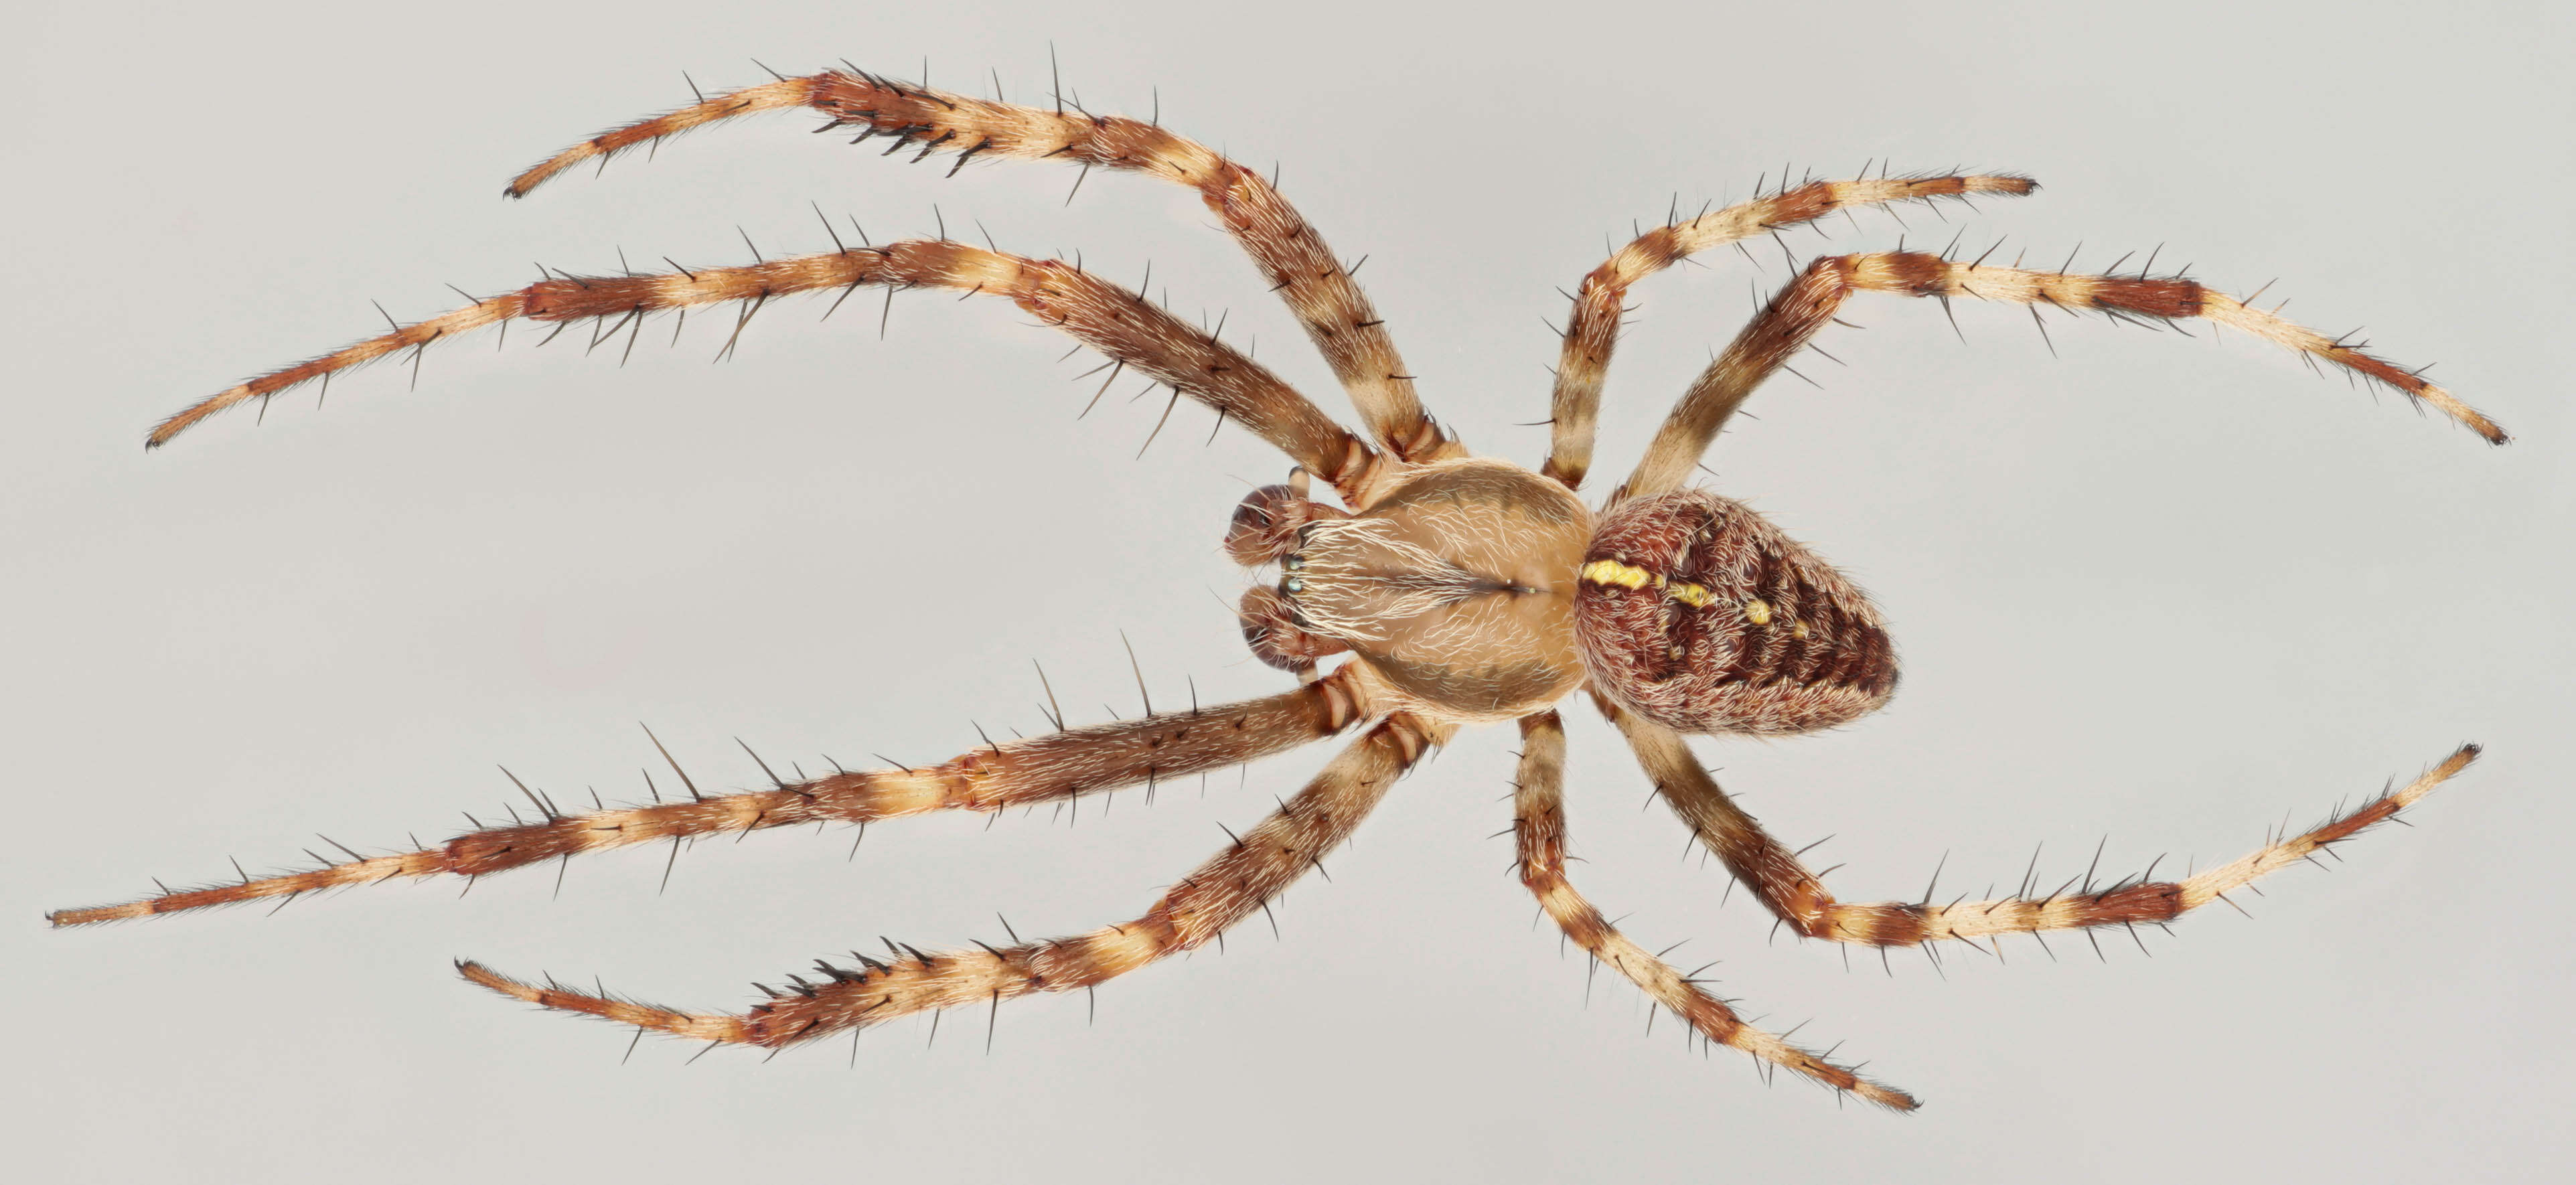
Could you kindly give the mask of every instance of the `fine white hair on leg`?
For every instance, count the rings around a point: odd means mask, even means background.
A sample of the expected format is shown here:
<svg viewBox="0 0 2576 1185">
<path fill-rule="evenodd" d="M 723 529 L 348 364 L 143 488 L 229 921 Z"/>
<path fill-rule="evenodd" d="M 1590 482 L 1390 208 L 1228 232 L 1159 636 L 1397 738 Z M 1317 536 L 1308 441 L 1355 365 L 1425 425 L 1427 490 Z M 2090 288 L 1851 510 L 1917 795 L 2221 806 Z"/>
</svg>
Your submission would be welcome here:
<svg viewBox="0 0 2576 1185">
<path fill-rule="evenodd" d="M 61 927 L 151 916 L 406 877 L 487 875 L 590 852 L 704 835 L 826 822 L 865 823 L 940 810 L 995 811 L 1142 784 L 1259 759 L 1338 733 L 1363 717 L 1361 693 L 1340 673 L 1264 699 L 1171 712 L 983 746 L 935 766 L 842 772 L 746 793 L 703 796 L 674 760 L 671 767 L 689 796 L 626 807 L 565 813 L 538 792 L 519 785 L 544 820 L 480 829 L 418 851 L 329 862 L 310 870 L 179 891 L 115 905 L 54 911 L 48 920 Z"/>
<path fill-rule="evenodd" d="M 2341 340 L 2330 339 L 2255 309 L 2188 279 L 2054 273 L 1954 262 L 1929 253 L 1891 252 L 1820 257 L 1769 301 L 1682 397 L 1649 445 L 1634 474 L 1612 500 L 1679 489 L 1726 421 L 1754 390 L 1815 336 L 1853 292 L 1872 291 L 1944 299 L 1963 297 L 2159 321 L 2202 318 L 2256 334 L 2439 409 L 2493 445 L 2510 439 L 2499 425 L 2439 387 Z"/>
<path fill-rule="evenodd" d="M 1689 977 L 1625 937 L 1567 880 L 1562 784 L 1565 748 L 1561 719 L 1552 709 L 1520 720 L 1522 754 L 1515 781 L 1515 821 L 1520 879 L 1559 928 L 1591 957 L 1612 967 L 1708 1040 L 1734 1048 L 1768 1064 L 1789 1068 L 1833 1090 L 1898 1110 L 1913 1110 L 1918 1104 L 1910 1095 L 1868 1080 L 1750 1024 Z"/>
<path fill-rule="evenodd" d="M 1259 436 L 1356 499 L 1377 467 L 1374 452 L 1268 369 L 1141 297 L 1061 260 L 1035 260 L 950 241 L 918 239 L 743 265 L 625 276 L 560 275 L 234 385 L 165 419 L 147 438 L 147 447 L 158 447 L 217 412 L 407 350 L 416 351 L 486 326 L 521 318 L 564 325 L 588 319 L 604 338 L 659 312 L 728 303 L 741 306 L 735 332 L 773 298 L 796 294 L 933 287 L 1003 297 L 1122 365 L 1176 388 Z"/>
<path fill-rule="evenodd" d="M 2030 884 L 2030 872 L 2014 896 L 1987 900 L 1839 903 L 1819 879 L 1724 792 L 1674 731 L 1603 702 L 1600 706 L 1627 738 L 1660 793 L 1708 849 L 1780 919 L 1802 936 L 1869 946 L 1910 946 L 1947 939 L 1972 940 L 1998 935 L 2167 923 L 2230 892 L 2392 819 L 2473 762 L 2481 750 L 2464 744 L 2416 779 L 2299 834 L 2283 836 L 2241 859 L 2176 881 L 2149 880 L 2155 870 L 2098 884 L 2089 875 L 2056 887 Z"/>
<path fill-rule="evenodd" d="M 1791 188 L 1784 172 L 1778 192 L 1644 231 L 1584 277 L 1563 332 L 1551 402 L 1551 451 L 1542 471 L 1575 489 L 1589 472 L 1602 390 L 1631 285 L 1693 255 L 1858 207 L 1908 201 L 1965 200 L 1967 194 L 2025 195 L 2037 189 L 2036 181 L 2016 175 L 1936 175 L 1810 182 Z"/>
<path fill-rule="evenodd" d="M 572 166 L 736 116 L 788 108 L 807 107 L 831 119 L 821 130 L 860 129 L 853 143 L 886 136 L 892 152 L 916 148 L 915 162 L 940 152 L 957 153 L 951 172 L 975 158 L 1053 159 L 1149 174 L 1199 190 L 1205 203 L 1249 255 L 1330 364 L 1375 440 L 1400 459 L 1419 463 L 1462 453 L 1423 410 L 1407 369 L 1380 317 L 1353 277 L 1358 265 L 1344 265 L 1309 222 L 1261 175 L 1154 122 L 994 101 L 902 83 L 853 68 L 771 82 L 705 99 L 689 107 L 617 128 L 575 144 L 513 179 L 505 192 L 520 197 Z"/>
<path fill-rule="evenodd" d="M 742 1014 L 692 1013 L 640 1004 L 627 999 L 514 980 L 470 961 L 458 963 L 459 972 L 474 983 L 545 1008 L 585 1014 L 687 1038 L 776 1048 L 921 1012 L 998 1003 L 1035 992 L 1085 989 L 1163 958 L 1204 945 L 1260 909 L 1348 838 L 1398 778 L 1455 729 L 1400 713 L 1380 723 L 1334 758 L 1301 792 L 1167 892 L 1143 917 L 1069 938 L 935 952 L 893 943 L 886 960 L 854 953 L 855 967 L 817 962 L 824 983 L 787 976 L 792 986 Z"/>
</svg>

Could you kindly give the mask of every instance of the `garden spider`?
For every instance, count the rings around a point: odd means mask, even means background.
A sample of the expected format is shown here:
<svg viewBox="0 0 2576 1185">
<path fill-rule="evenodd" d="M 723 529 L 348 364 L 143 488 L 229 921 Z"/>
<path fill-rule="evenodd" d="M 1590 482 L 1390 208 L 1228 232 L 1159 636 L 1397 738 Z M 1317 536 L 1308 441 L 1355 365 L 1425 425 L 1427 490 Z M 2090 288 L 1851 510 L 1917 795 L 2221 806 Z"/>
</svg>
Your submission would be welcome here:
<svg viewBox="0 0 2576 1185">
<path fill-rule="evenodd" d="M 1252 914 L 1349 836 L 1396 780 L 1465 725 L 1515 721 L 1523 741 L 1514 791 L 1518 876 L 1563 933 L 1711 1041 L 1884 1106 L 1911 1110 L 1915 1100 L 1744 1022 L 1728 1004 L 1621 934 L 1567 882 L 1558 701 L 1581 690 L 1624 735 L 1658 791 L 1737 878 L 1798 935 L 1877 947 L 2165 921 L 2397 815 L 2475 759 L 2466 745 L 2411 783 L 2231 863 L 2174 882 L 2135 877 L 1979 901 L 1844 904 L 1721 790 L 1684 744 L 1683 733 L 1794 734 L 1845 723 L 1884 704 L 1898 675 L 1878 611 L 1849 580 L 1745 506 L 1683 485 L 1727 418 L 1858 292 L 2003 301 L 2167 322 L 2196 317 L 2248 332 L 2431 404 L 2495 444 L 2500 427 L 2414 374 L 2180 276 L 2045 273 L 1901 250 L 1817 258 L 1772 299 L 1680 399 L 1628 479 L 1595 510 L 1576 496 L 1589 470 L 1599 396 L 1629 286 L 1691 254 L 1858 206 L 2034 191 L 2019 175 L 1928 175 L 1805 182 L 1643 232 L 1587 276 L 1575 298 L 1552 394 L 1551 451 L 1540 471 L 1469 454 L 1426 413 L 1380 316 L 1314 230 L 1263 177 L 1152 122 L 991 101 L 900 83 L 851 67 L 747 88 L 596 136 L 523 173 L 506 190 L 518 197 L 570 167 L 735 116 L 797 106 L 922 158 L 1055 158 L 1146 173 L 1196 188 L 1298 318 L 1356 404 L 1367 437 L 1346 430 L 1262 366 L 1134 293 L 1060 260 L 1033 260 L 938 237 L 670 274 L 550 277 L 227 389 L 167 419 L 148 438 L 157 447 L 220 410 L 513 318 L 593 326 L 596 344 L 661 311 L 734 302 L 740 326 L 775 296 L 930 286 L 1005 297 L 1108 358 L 1112 376 L 1132 367 L 1279 447 L 1297 467 L 1238 506 L 1224 546 L 1237 561 L 1283 573 L 1244 595 L 1239 611 L 1253 653 L 1300 679 L 1287 693 L 985 745 L 935 767 L 840 772 L 745 793 L 706 795 L 673 763 L 686 798 L 574 814 L 522 785 L 542 819 L 475 830 L 433 847 L 314 868 L 49 915 L 56 927 L 112 921 L 402 877 L 483 875 L 617 846 L 805 823 L 859 823 L 943 809 L 996 811 L 1205 772 L 1355 730 L 1360 735 L 1296 795 L 1131 921 L 1070 938 L 931 952 L 900 944 L 800 978 L 739 1014 L 685 1012 L 510 978 L 463 961 L 465 978 L 518 1000 L 708 1042 L 781 1047 L 914 1014 L 1085 987 L 1209 941 Z M 1310 478 L 1331 485 L 1338 507 L 1311 499 Z"/>
</svg>

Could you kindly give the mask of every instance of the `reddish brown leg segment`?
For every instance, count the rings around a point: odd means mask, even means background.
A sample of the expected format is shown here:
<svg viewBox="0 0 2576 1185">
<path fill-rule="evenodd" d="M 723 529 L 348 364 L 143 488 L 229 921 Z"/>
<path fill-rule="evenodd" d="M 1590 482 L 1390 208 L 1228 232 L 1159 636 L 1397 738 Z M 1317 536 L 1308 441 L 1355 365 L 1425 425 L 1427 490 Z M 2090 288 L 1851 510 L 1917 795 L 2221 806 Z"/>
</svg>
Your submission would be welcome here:
<svg viewBox="0 0 2576 1185">
<path fill-rule="evenodd" d="M 1268 441 L 1354 497 L 1375 464 L 1372 451 L 1266 368 L 1137 295 L 1061 261 L 1028 259 L 947 241 L 905 240 L 887 246 L 666 274 L 550 279 L 238 384 L 167 418 L 146 442 L 156 448 L 216 412 L 406 350 L 418 349 L 477 328 L 513 319 L 561 323 L 590 319 L 609 335 L 654 313 L 713 304 L 745 302 L 744 320 L 773 297 L 869 287 L 938 287 L 1001 296 L 1126 366 L 1176 388 Z"/>
<path fill-rule="evenodd" d="M 765 83 L 601 134 L 565 150 L 514 179 L 506 192 L 518 197 L 575 165 L 734 116 L 804 106 L 831 118 L 830 128 L 859 128 L 857 141 L 886 136 L 890 152 L 916 148 L 915 162 L 941 151 L 958 154 L 952 172 L 974 157 L 1058 158 L 1091 166 L 1141 172 L 1192 187 L 1253 259 L 1331 365 L 1375 437 L 1397 456 L 1420 462 L 1458 452 L 1423 411 L 1407 370 L 1380 318 L 1351 275 L 1308 222 L 1260 175 L 1152 122 L 991 101 L 904 84 L 853 69 Z"/>
<path fill-rule="evenodd" d="M 1710 850 L 1781 919 L 1804 936 L 1872 946 L 1908 946 L 1945 939 L 1969 940 L 1990 935 L 2165 922 L 2396 816 L 2476 759 L 2478 747 L 2463 746 L 2419 778 L 2301 834 L 2284 837 L 2235 862 L 2172 883 L 2123 877 L 2106 888 L 2070 883 L 2044 895 L 2031 895 L 2032 885 L 2010 898 L 1977 901 L 1841 903 L 1782 845 L 1770 836 L 1716 784 L 1675 732 L 1609 705 L 1601 704 L 1628 739 L 1661 794 Z"/>
<path fill-rule="evenodd" d="M 1453 729 L 1399 714 L 1370 729 L 1276 812 L 1172 888 L 1141 918 L 1071 938 L 935 953 L 900 946 L 882 960 L 858 954 L 852 967 L 818 963 L 819 984 L 788 976 L 793 988 L 739 1015 L 678 1012 L 598 995 L 515 981 L 471 962 L 458 964 L 463 976 L 490 989 L 552 1009 L 586 1014 L 694 1039 L 777 1047 L 925 1011 L 992 1006 L 1033 992 L 1082 989 L 1211 940 L 1260 909 L 1347 838 L 1397 778 Z"/>
<path fill-rule="evenodd" d="M 1592 957 L 1611 966 L 1710 1041 L 1744 1052 L 1763 1062 L 1792 1069 L 1826 1086 L 1892 1108 L 1909 1111 L 1918 1105 L 1910 1095 L 1870 1081 L 1750 1025 L 1694 981 L 1623 935 L 1567 881 L 1562 785 L 1565 746 L 1560 717 L 1552 710 L 1521 719 L 1522 755 L 1516 780 L 1515 823 L 1521 880 L 1564 933 Z"/>
<path fill-rule="evenodd" d="M 1364 716 L 1364 707 L 1350 680 L 1335 676 L 1278 696 L 1186 712 L 1172 712 L 979 748 L 940 765 L 917 769 L 846 772 L 756 792 L 701 797 L 684 778 L 691 799 L 570 815 L 530 792 L 545 821 L 469 832 L 430 849 L 329 864 L 312 870 L 160 895 L 117 905 L 54 911 L 48 918 L 57 927 L 134 918 L 405 877 L 444 875 L 480 876 L 582 853 L 692 836 L 830 821 L 855 823 L 948 809 L 995 811 L 1172 778 L 1249 761 L 1335 734 Z"/>
<path fill-rule="evenodd" d="M 2501 427 L 2441 388 L 2361 350 L 2286 321 L 2186 279 L 2060 274 L 1954 262 L 1925 253 L 1897 252 L 1819 258 L 1772 299 L 1684 395 L 1657 434 L 1620 497 L 1659 493 L 1680 487 L 1728 417 L 1766 379 L 1815 336 L 1852 292 L 1873 291 L 1940 298 L 1965 297 L 2162 320 L 2201 318 L 2270 340 L 2431 405 L 2495 444 L 2509 439 Z"/>
<path fill-rule="evenodd" d="M 1965 200 L 1967 194 L 2026 195 L 2038 187 L 2032 179 L 2010 175 L 1950 175 L 1812 182 L 1790 189 L 1783 175 L 1781 192 L 1643 232 L 1585 277 L 1576 295 L 1563 338 L 1551 403 L 1551 453 L 1542 471 L 1573 488 L 1581 486 L 1590 466 L 1602 388 L 1625 309 L 1626 295 L 1633 284 L 1696 253 L 1813 221 L 1840 210 L 1905 201 Z"/>
</svg>

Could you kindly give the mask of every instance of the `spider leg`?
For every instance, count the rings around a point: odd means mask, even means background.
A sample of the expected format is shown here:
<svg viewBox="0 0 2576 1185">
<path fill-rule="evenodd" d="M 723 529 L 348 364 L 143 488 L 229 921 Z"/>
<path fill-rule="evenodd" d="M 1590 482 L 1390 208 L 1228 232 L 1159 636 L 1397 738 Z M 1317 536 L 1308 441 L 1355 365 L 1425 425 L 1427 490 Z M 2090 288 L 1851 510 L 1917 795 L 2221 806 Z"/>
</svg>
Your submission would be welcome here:
<svg viewBox="0 0 2576 1185">
<path fill-rule="evenodd" d="M 1571 885 L 1565 875 L 1565 821 L 1561 797 L 1565 744 L 1560 717 L 1552 709 L 1521 719 L 1522 756 L 1516 777 L 1515 826 L 1520 879 L 1564 933 L 1596 959 L 1611 966 L 1709 1040 L 1739 1050 L 1763 1062 L 1789 1068 L 1826 1086 L 1894 1109 L 1911 1110 L 1919 1104 L 1909 1095 L 1870 1081 L 1743 1021 L 1728 1005 L 1621 933 Z"/>
<path fill-rule="evenodd" d="M 1271 371 L 1141 297 L 1062 261 L 1027 259 L 948 241 L 904 240 L 884 246 L 673 273 L 548 279 L 237 384 L 162 421 L 146 440 L 156 448 L 214 413 L 359 365 L 512 319 L 565 323 L 588 318 L 619 320 L 688 307 L 866 286 L 949 288 L 1002 296 L 1097 350 L 1214 408 L 1351 493 L 1374 467 L 1375 454 Z"/>
<path fill-rule="evenodd" d="M 2039 188 L 2033 179 L 2012 175 L 1946 175 L 1812 182 L 1780 192 L 1643 232 L 1587 275 L 1579 286 L 1564 333 L 1551 401 L 1551 452 L 1542 472 L 1576 489 L 1590 467 L 1602 388 L 1626 308 L 1627 291 L 1635 283 L 1696 253 L 1861 206 L 1963 197 L 1971 193 L 2025 195 Z"/>
<path fill-rule="evenodd" d="M 531 791 L 545 821 L 476 830 L 423 850 L 325 865 L 312 870 L 176 892 L 115 905 L 55 911 L 48 918 L 57 927 L 135 918 L 403 877 L 446 875 L 479 876 L 578 854 L 663 840 L 819 822 L 859 823 L 953 808 L 989 812 L 1191 774 L 1258 759 L 1340 732 L 1365 715 L 1354 681 L 1338 673 L 1281 695 L 1082 728 L 982 747 L 930 768 L 846 772 L 754 792 L 703 797 L 691 786 L 689 799 L 580 814 L 561 813 Z"/>
<path fill-rule="evenodd" d="M 2166 321 L 2199 317 L 2267 339 L 2432 405 L 2495 445 L 2509 440 L 2502 428 L 2440 387 L 2337 339 L 2330 339 L 2186 279 L 2051 273 L 1953 262 L 1929 253 L 1895 252 L 1819 258 L 1777 294 L 1685 393 L 1653 440 L 1623 493 L 1640 497 L 1678 488 L 1731 414 L 1754 389 L 1815 335 L 1850 294 L 1861 290 L 1943 298 L 1959 296 Z"/>
<path fill-rule="evenodd" d="M 505 192 L 516 198 L 573 166 L 738 115 L 795 107 L 808 107 L 832 119 L 827 128 L 857 128 L 861 139 L 886 135 L 899 147 L 920 145 L 918 160 L 942 149 L 972 156 L 1065 160 L 1091 166 L 1141 172 L 1194 188 L 1248 253 L 1324 355 L 1375 437 L 1402 460 L 1429 461 L 1460 452 L 1422 409 L 1404 364 L 1374 307 L 1316 230 L 1261 175 L 1152 122 L 998 102 L 899 83 L 852 68 L 754 86 L 606 132 L 574 145 L 514 178 Z"/>
<path fill-rule="evenodd" d="M 458 965 L 465 978 L 498 992 L 554 1010 L 583 1013 L 693 1039 L 779 1047 L 924 1011 L 991 1005 L 1035 992 L 1078 990 L 1204 944 L 1259 910 L 1350 835 L 1397 778 L 1454 730 L 1400 713 L 1378 724 L 1331 761 L 1306 787 L 1265 820 L 1172 888 L 1140 918 L 1069 938 L 930 954 L 906 946 L 890 961 L 862 958 L 859 967 L 821 966 L 828 982 L 809 985 L 791 977 L 795 987 L 738 1015 L 687 1013 L 511 979 L 470 961 Z"/>
<path fill-rule="evenodd" d="M 1710 850 L 1781 919 L 1804 936 L 1871 946 L 1910 946 L 1944 939 L 2165 922 L 2396 816 L 2470 764 L 2480 752 L 2476 745 L 2464 745 L 2418 778 L 2296 836 L 2285 836 L 2232 863 L 2174 882 L 2124 878 L 2097 890 L 2089 879 L 2080 891 L 2027 896 L 1936 905 L 1927 902 L 1840 903 L 1798 859 L 1730 799 L 1672 730 L 1604 704 L 1666 800 Z"/>
</svg>

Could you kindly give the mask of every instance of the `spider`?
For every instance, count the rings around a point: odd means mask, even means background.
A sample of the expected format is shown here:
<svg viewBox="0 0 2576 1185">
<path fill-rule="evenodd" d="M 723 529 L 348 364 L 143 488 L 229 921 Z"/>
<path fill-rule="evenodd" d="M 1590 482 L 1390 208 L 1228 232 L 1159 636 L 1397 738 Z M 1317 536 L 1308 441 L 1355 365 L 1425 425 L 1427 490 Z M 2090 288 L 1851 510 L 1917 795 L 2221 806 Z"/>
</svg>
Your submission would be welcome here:
<svg viewBox="0 0 2576 1185">
<path fill-rule="evenodd" d="M 744 266 L 591 276 L 562 273 L 231 387 L 162 421 L 147 439 L 156 448 L 219 411 L 482 327 L 525 319 L 634 339 L 647 315 L 731 303 L 740 328 L 774 297 L 928 286 L 1005 298 L 1107 358 L 1112 380 L 1131 367 L 1279 448 L 1295 467 L 1236 506 L 1223 548 L 1239 563 L 1280 573 L 1243 594 L 1238 611 L 1249 649 L 1298 685 L 1269 697 L 1147 716 L 980 747 L 934 767 L 841 771 L 742 793 L 706 794 L 672 761 L 681 797 L 574 813 L 520 784 L 540 815 L 395 855 L 320 858 L 320 867 L 49 914 L 63 928 L 407 877 L 480 876 L 615 847 L 809 823 L 859 823 L 950 808 L 988 812 L 1154 783 L 1357 733 L 1309 784 L 1130 921 L 1067 938 L 931 951 L 896 943 L 794 976 L 739 1014 L 682 1011 L 457 964 L 465 979 L 521 1001 L 690 1039 L 777 1048 L 922 1013 L 1083 988 L 1219 938 L 1342 844 L 1400 777 L 1467 725 L 1513 722 L 1521 737 L 1513 796 L 1518 878 L 1565 935 L 1712 1042 L 1888 1108 L 1913 1109 L 1916 1100 L 1752 1025 L 1695 979 L 1626 938 L 1568 882 L 1559 701 L 1581 692 L 1622 733 L 1662 798 L 1782 924 L 1805 937 L 1879 948 L 2165 922 L 2402 813 L 2477 757 L 2464 745 L 2412 782 L 2232 862 L 2176 881 L 2032 883 L 1994 901 L 1845 903 L 1733 802 L 1686 747 L 1684 734 L 1795 735 L 1849 722 L 1887 703 L 1899 674 L 1883 617 L 1859 587 L 1744 504 L 1685 485 L 1704 451 L 1751 392 L 1804 348 L 1853 293 L 1997 301 L 2163 323 L 2199 318 L 2264 338 L 2435 407 L 2494 444 L 2507 440 L 2499 426 L 2416 374 L 2176 274 L 2052 273 L 1903 249 L 1815 258 L 1768 302 L 1680 398 L 1629 477 L 1595 507 L 1584 502 L 1600 394 L 1630 286 L 1691 255 L 1860 206 L 2034 192 L 2023 175 L 1951 173 L 1804 181 L 1644 231 L 1584 277 L 1564 331 L 1542 468 L 1472 455 L 1426 412 L 1382 318 L 1317 232 L 1264 177 L 1151 121 L 984 100 L 845 68 L 740 89 L 588 138 L 512 179 L 515 198 L 573 167 L 737 116 L 798 107 L 912 157 L 1056 159 L 1147 174 L 1194 188 L 1294 313 L 1353 401 L 1366 435 L 1350 432 L 1260 364 L 1135 293 L 1059 259 L 1025 258 L 940 237 L 861 245 Z"/>
</svg>

